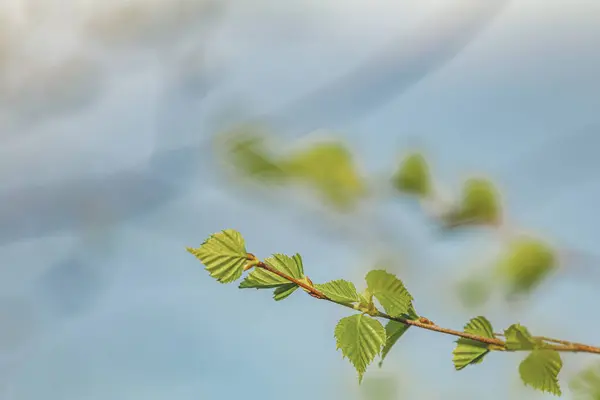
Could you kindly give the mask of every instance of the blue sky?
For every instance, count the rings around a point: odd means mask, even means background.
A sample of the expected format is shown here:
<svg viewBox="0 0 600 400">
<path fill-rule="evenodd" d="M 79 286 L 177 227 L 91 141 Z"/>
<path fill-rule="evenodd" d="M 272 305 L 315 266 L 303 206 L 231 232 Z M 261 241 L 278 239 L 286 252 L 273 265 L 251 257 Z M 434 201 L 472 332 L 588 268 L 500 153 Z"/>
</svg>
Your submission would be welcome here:
<svg viewBox="0 0 600 400">
<path fill-rule="evenodd" d="M 392 172 L 399 155 L 410 146 L 423 147 L 431 157 L 438 183 L 451 193 L 463 178 L 474 173 L 490 176 L 502 187 L 509 222 L 569 249 L 596 256 L 598 179 L 595 150 L 600 144 L 600 76 L 600 5 L 593 1 L 515 0 L 463 51 L 399 95 L 386 96 L 387 88 L 405 84 L 396 74 L 424 44 L 444 42 L 449 17 L 467 21 L 475 6 L 469 2 L 416 1 L 408 2 L 342 0 L 226 2 L 219 24 L 209 23 L 200 7 L 178 14 L 162 0 L 140 0 L 139 23 L 115 44 L 85 24 L 92 14 L 97 27 L 104 13 L 119 12 L 116 1 L 99 6 L 85 1 L 11 0 L 3 16 L 9 33 L 0 45 L 2 147 L 0 151 L 0 254 L 4 264 L 0 286 L 0 360 L 2 397 L 10 400 L 149 399 L 301 399 L 361 399 L 352 367 L 335 349 L 333 328 L 346 311 L 297 293 L 279 305 L 265 292 L 244 291 L 214 282 L 183 249 L 224 228 L 234 228 L 243 233 L 249 250 L 263 258 L 275 252 L 302 254 L 307 272 L 314 282 L 345 277 L 359 283 L 382 248 L 398 259 L 389 267 L 400 275 L 415 297 L 417 309 L 440 325 L 459 329 L 470 317 L 484 313 L 498 330 L 518 320 L 536 333 L 596 344 L 600 320 L 593 319 L 600 276 L 593 259 L 560 273 L 522 307 L 510 308 L 498 299 L 478 310 L 465 310 L 458 305 L 451 286 L 457 279 L 485 266 L 499 245 L 491 234 L 442 237 L 411 203 L 395 198 L 366 209 L 355 221 L 325 215 L 313 201 L 291 201 L 285 193 L 257 197 L 227 181 L 206 141 L 224 119 L 276 112 L 384 51 L 388 65 L 377 64 L 373 74 L 389 71 L 384 87 L 367 80 L 354 83 L 364 92 L 333 116 L 320 103 L 282 117 L 277 132 L 285 140 L 301 139 L 307 128 L 326 128 L 347 141 L 367 172 Z M 374 365 L 365 376 L 397 378 L 398 398 L 545 398 L 521 386 L 516 368 L 520 355 L 493 354 L 481 365 L 455 373 L 450 360 L 454 339 L 426 332 L 409 331 L 379 371 Z M 567 355 L 561 377 L 566 399 L 568 378 L 592 359 L 583 355 Z M 120 33 L 118 18 L 109 32 Z M 150 158 L 158 153 L 176 156 Z"/>
</svg>

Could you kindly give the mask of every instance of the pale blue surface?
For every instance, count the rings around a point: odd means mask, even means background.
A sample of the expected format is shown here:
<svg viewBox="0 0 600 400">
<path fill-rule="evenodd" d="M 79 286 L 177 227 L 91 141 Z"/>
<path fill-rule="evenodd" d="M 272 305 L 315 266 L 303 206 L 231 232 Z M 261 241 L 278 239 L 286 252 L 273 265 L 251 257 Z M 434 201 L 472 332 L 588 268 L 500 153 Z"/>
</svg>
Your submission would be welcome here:
<svg viewBox="0 0 600 400">
<path fill-rule="evenodd" d="M 202 144 L 225 107 L 242 103 L 248 113 L 267 113 L 339 76 L 367 58 L 428 10 L 428 4 L 399 6 L 380 0 L 367 8 L 357 1 L 289 2 L 289 9 L 269 0 L 251 3 L 234 2 L 208 49 L 208 73 L 177 82 L 176 62 L 183 49 L 173 49 L 156 58 L 157 48 L 109 55 L 88 49 L 106 65 L 100 92 L 90 85 L 87 108 L 78 97 L 70 113 L 18 120 L 14 115 L 29 115 L 17 104 L 3 111 L 3 146 L 0 150 L 0 255 L 3 267 L 0 277 L 0 398 L 9 400 L 166 399 L 324 399 L 359 398 L 353 369 L 335 350 L 333 327 L 346 312 L 298 293 L 283 303 L 274 303 L 267 292 L 244 291 L 214 282 L 183 249 L 226 227 L 243 233 L 249 250 L 263 258 L 274 252 L 302 253 L 306 271 L 315 282 L 344 277 L 358 281 L 373 261 L 369 256 L 381 242 L 357 221 L 344 237 L 305 208 L 268 198 L 244 199 L 245 192 L 226 184 L 209 148 Z M 488 174 L 504 188 L 510 221 L 586 254 L 600 255 L 596 249 L 599 193 L 596 153 L 600 148 L 600 5 L 593 1 L 522 1 L 514 1 L 486 31 L 457 57 L 402 94 L 353 119 L 366 103 L 352 103 L 329 123 L 345 136 L 368 171 L 391 171 L 399 153 L 410 144 L 430 150 L 439 179 L 450 188 L 471 172 Z M 599 344 L 597 309 L 600 274 L 593 260 L 552 280 L 525 308 L 509 310 L 498 303 L 481 310 L 465 311 L 456 306 L 448 278 L 477 264 L 493 244 L 488 235 L 443 237 L 411 206 L 397 199 L 373 213 L 397 236 L 385 240 L 415 265 L 399 270 L 416 299 L 416 308 L 442 326 L 460 328 L 472 315 L 485 314 L 498 330 L 517 320 L 546 335 Z M 411 330 L 389 357 L 382 373 L 373 367 L 366 375 L 397 375 L 405 399 L 444 399 L 460 395 L 467 399 L 544 398 L 520 387 L 517 371 L 518 355 L 494 354 L 479 366 L 456 373 L 450 362 L 453 338 Z M 283 120 L 286 138 L 298 137 L 299 127 L 329 119 L 317 105 L 314 116 L 305 108 L 302 120 Z M 567 379 L 590 359 L 582 354 L 565 356 L 563 390 L 568 397 Z M 365 84 L 369 98 L 377 100 L 379 92 Z"/>
</svg>

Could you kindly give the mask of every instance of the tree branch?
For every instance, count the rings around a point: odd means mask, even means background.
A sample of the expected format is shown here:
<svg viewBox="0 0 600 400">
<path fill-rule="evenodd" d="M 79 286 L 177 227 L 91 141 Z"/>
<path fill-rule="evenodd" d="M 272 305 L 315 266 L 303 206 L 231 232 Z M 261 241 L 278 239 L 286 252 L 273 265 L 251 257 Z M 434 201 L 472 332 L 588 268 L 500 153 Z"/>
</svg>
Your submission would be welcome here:
<svg viewBox="0 0 600 400">
<path fill-rule="evenodd" d="M 393 317 L 385 313 L 379 311 L 373 316 L 402 323 L 407 325 L 475 341 L 481 343 L 494 346 L 493 350 L 506 351 L 517 351 L 508 349 L 505 341 L 496 337 L 490 338 L 438 326 L 427 319 L 422 317 L 417 320 L 413 320 L 400 317 Z M 336 301 L 331 299 L 313 286 L 308 276 L 305 281 L 294 278 L 280 271 L 257 259 L 254 255 L 249 253 L 248 258 L 252 263 L 247 266 L 266 270 L 284 279 L 297 285 L 302 288 L 310 295 L 318 299 L 325 300 L 350 308 L 357 309 L 350 304 Z M 578 352 L 600 354 L 600 347 L 597 347 L 569 341 L 538 336 L 532 338 L 543 341 L 545 345 L 544 348 L 555 350 L 561 352 Z M 505 336 L 502 334 L 498 333 L 494 333 L 495 336 Z"/>
</svg>

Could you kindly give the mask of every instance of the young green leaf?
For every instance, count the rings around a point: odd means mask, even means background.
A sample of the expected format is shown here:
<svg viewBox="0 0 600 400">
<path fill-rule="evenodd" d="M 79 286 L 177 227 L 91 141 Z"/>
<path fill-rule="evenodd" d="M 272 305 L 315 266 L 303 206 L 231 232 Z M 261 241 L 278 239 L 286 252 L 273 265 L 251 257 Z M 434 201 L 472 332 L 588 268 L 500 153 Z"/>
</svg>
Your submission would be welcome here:
<svg viewBox="0 0 600 400">
<path fill-rule="evenodd" d="M 278 301 L 282 300 L 292 294 L 298 287 L 296 284 L 292 283 L 285 279 L 266 270 L 259 268 L 255 268 L 238 286 L 242 289 L 247 288 L 266 289 L 275 288 L 274 295 L 274 299 Z M 264 260 L 265 263 L 277 270 L 282 272 L 291 277 L 299 280 L 304 278 L 304 274 L 301 256 L 297 254 L 292 257 L 282 254 L 276 254 Z"/>
<path fill-rule="evenodd" d="M 290 283 L 289 281 L 264 269 L 256 268 L 241 282 L 239 288 L 252 288 L 263 289 L 274 288 Z M 292 257 L 282 254 L 274 254 L 274 255 L 264 260 L 265 263 L 278 270 L 294 278 L 299 279 L 305 278 L 304 277 L 301 255 L 297 254 Z"/>
<path fill-rule="evenodd" d="M 305 278 L 304 277 L 303 263 L 300 254 L 296 253 L 294 256 L 290 257 L 284 254 L 275 254 L 267 258 L 263 261 L 271 266 L 276 269 L 283 272 L 288 275 L 294 278 L 299 279 Z"/>
<path fill-rule="evenodd" d="M 383 270 L 372 270 L 365 277 L 369 291 L 374 295 L 387 313 L 392 316 L 396 316 L 407 315 L 411 311 L 413 298 L 407 290 L 401 280 L 394 275 Z"/>
<path fill-rule="evenodd" d="M 547 277 L 552 272 L 557 268 L 557 257 L 553 249 L 548 245 L 537 239 L 526 237 L 522 237 L 513 240 L 508 246 L 507 252 L 503 256 L 498 262 L 496 271 L 508 287 L 509 294 L 513 295 L 529 293 Z"/>
<path fill-rule="evenodd" d="M 187 251 L 193 255 L 204 264 L 211 277 L 215 278 L 218 282 L 227 283 L 234 281 L 240 278 L 243 272 L 243 267 L 248 261 L 248 254 L 246 250 L 244 240 L 240 233 L 234 230 L 228 229 L 212 235 L 202 243 L 199 248 L 194 248 L 188 247 Z"/>
<path fill-rule="evenodd" d="M 482 362 L 485 355 L 490 351 L 487 344 L 486 344 L 463 338 L 460 338 L 456 341 L 457 345 L 453 352 L 453 362 L 456 370 L 461 370 L 468 365 Z M 488 338 L 494 338 L 493 329 L 491 324 L 484 316 L 478 316 L 480 317 L 473 318 L 465 325 L 464 330 L 465 332 Z"/>
<path fill-rule="evenodd" d="M 310 148 L 298 151 L 290 156 L 285 162 L 284 167 L 289 176 L 296 178 L 314 187 L 328 203 L 341 210 L 351 210 L 366 191 L 366 187 L 354 163 L 352 154 L 343 143 L 333 142 L 314 143 Z"/>
<path fill-rule="evenodd" d="M 408 194 L 412 194 L 421 197 L 425 197 L 431 193 L 431 180 L 429 168 L 425 159 L 420 153 L 414 153 L 407 156 L 401 164 L 393 179 L 393 183 L 397 190 Z"/>
<path fill-rule="evenodd" d="M 287 283 L 289 284 L 285 284 L 278 287 L 274 290 L 274 300 L 279 301 L 284 299 L 291 295 L 298 287 L 296 284 L 292 283 Z"/>
<path fill-rule="evenodd" d="M 368 288 L 361 293 L 359 293 L 359 299 L 360 303 L 364 305 L 368 305 L 373 303 L 373 295 L 369 290 Z"/>
<path fill-rule="evenodd" d="M 523 383 L 543 392 L 548 392 L 558 396 L 562 395 L 558 380 L 558 375 L 562 367 L 562 361 L 558 352 L 554 350 L 542 349 L 535 349 L 522 361 L 519 367 L 519 372 Z"/>
<path fill-rule="evenodd" d="M 256 268 L 240 283 L 239 287 L 240 289 L 247 288 L 265 289 L 276 288 L 289 283 L 289 281 L 264 269 Z"/>
<path fill-rule="evenodd" d="M 448 214 L 444 218 L 446 226 L 450 228 L 463 225 L 483 225 L 496 224 L 501 219 L 501 207 L 498 192 L 492 183 L 485 179 L 477 179 L 473 178 L 466 181 L 463 187 L 461 203 L 457 210 Z"/>
<path fill-rule="evenodd" d="M 408 329 L 411 326 L 406 324 L 391 320 L 385 325 L 386 337 L 386 341 L 382 351 L 381 358 L 379 365 L 381 367 L 384 360 L 387 355 L 393 346 L 403 335 Z"/>
<path fill-rule="evenodd" d="M 361 382 L 367 367 L 380 352 L 382 347 L 386 340 L 386 331 L 379 321 L 364 314 L 358 314 L 341 319 L 335 328 L 336 348 L 342 351 L 343 357 L 347 357 L 354 366 L 358 373 L 359 383 Z"/>
<path fill-rule="evenodd" d="M 600 362 L 596 362 L 580 372 L 570 381 L 569 386 L 574 395 L 574 398 L 578 400 L 600 400 Z"/>
<path fill-rule="evenodd" d="M 334 301 L 346 303 L 350 303 L 359 302 L 360 300 L 358 293 L 353 283 L 343 280 L 335 280 L 322 284 L 316 284 L 313 286 L 324 294 L 330 299 Z"/>
<path fill-rule="evenodd" d="M 375 315 L 378 311 L 373 301 L 373 295 L 368 288 L 361 293 L 359 293 L 359 303 L 357 309 L 363 312 L 371 315 Z"/>
<path fill-rule="evenodd" d="M 534 339 L 532 337 L 527 328 L 519 324 L 512 324 L 509 328 L 505 330 L 506 346 L 507 350 L 530 350 L 534 348 L 536 344 Z"/>
</svg>

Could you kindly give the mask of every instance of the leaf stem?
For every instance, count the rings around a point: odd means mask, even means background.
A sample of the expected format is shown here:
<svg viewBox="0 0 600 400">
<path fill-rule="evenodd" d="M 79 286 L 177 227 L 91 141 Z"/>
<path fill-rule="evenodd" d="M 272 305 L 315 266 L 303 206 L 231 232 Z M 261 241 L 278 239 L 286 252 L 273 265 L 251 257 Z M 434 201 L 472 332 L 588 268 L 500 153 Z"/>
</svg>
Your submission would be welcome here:
<svg viewBox="0 0 600 400">
<path fill-rule="evenodd" d="M 496 337 L 490 338 L 469 333 L 441 327 L 430 322 L 426 319 L 417 320 L 413 320 L 401 317 L 393 317 L 383 312 L 379 312 L 374 316 L 406 324 L 407 325 L 466 339 L 494 346 L 494 350 L 511 351 L 517 351 L 507 349 L 505 341 Z M 292 277 L 270 266 L 266 263 L 260 261 L 254 266 L 268 271 L 301 287 L 310 295 L 315 298 L 332 302 L 342 306 L 354 309 L 351 304 L 335 301 L 329 298 L 323 293 L 311 285 L 301 280 Z M 544 348 L 555 350 L 561 352 L 578 352 L 600 354 L 600 347 L 593 346 L 562 340 L 543 337 L 533 337 L 546 342 L 556 343 L 554 344 L 547 344 Z M 504 336 L 503 334 L 495 333 L 494 336 Z"/>
</svg>

